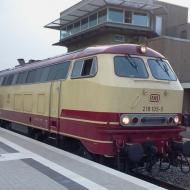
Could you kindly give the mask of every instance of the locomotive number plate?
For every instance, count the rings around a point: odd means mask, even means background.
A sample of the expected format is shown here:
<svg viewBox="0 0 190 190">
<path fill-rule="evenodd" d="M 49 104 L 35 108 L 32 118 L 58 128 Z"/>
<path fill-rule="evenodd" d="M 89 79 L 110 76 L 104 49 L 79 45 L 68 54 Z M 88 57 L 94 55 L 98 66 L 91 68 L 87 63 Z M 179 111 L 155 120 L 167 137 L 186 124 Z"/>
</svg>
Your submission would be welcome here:
<svg viewBox="0 0 190 190">
<path fill-rule="evenodd" d="M 164 110 L 163 106 L 143 106 L 142 111 L 145 112 L 163 112 Z"/>
<path fill-rule="evenodd" d="M 150 94 L 150 98 L 149 101 L 152 102 L 160 102 L 160 94 Z"/>
</svg>

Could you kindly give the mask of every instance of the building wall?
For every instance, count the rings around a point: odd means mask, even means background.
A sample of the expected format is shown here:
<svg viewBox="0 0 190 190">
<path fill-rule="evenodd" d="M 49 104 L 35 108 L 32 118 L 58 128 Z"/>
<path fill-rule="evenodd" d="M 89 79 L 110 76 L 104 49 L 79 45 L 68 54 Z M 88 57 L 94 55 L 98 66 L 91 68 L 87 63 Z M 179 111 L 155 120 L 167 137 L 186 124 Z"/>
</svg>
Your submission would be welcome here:
<svg viewBox="0 0 190 190">
<path fill-rule="evenodd" d="M 80 40 L 73 43 L 67 45 L 68 49 L 68 52 L 74 51 L 78 49 L 80 49 L 91 46 L 101 45 L 106 44 L 110 44 L 114 42 L 112 40 L 113 34 L 107 33 L 107 35 L 99 35 L 91 37 L 90 36 L 88 40 Z"/>
<path fill-rule="evenodd" d="M 190 23 L 186 23 L 188 24 L 184 24 L 177 27 L 177 33 L 178 37 L 185 39 L 190 39 Z M 184 34 L 185 31 L 186 34 Z"/>
<path fill-rule="evenodd" d="M 152 48 L 163 54 L 170 62 L 180 81 L 181 82 L 189 82 L 190 80 L 190 41 L 188 40 L 183 40 L 183 39 L 168 37 L 163 36 L 149 40 L 148 45 Z"/>
<path fill-rule="evenodd" d="M 147 38 L 138 36 L 131 37 L 126 35 L 119 32 L 105 32 L 97 35 L 89 36 L 89 38 L 85 40 L 82 40 L 80 39 L 76 41 L 71 43 L 72 44 L 67 44 L 68 50 L 68 52 L 74 51 L 78 49 L 80 49 L 91 46 L 102 45 L 116 44 L 127 43 L 144 43 L 144 40 L 145 42 Z"/>
<path fill-rule="evenodd" d="M 188 113 L 189 115 L 190 111 L 190 89 L 186 89 L 184 90 L 184 94 L 183 109 L 183 113 Z"/>
<path fill-rule="evenodd" d="M 188 22 L 188 8 L 180 6 L 167 3 L 158 1 L 157 4 L 159 4 L 166 8 L 168 13 L 169 14 L 163 15 L 163 29 L 162 34 L 165 35 L 176 37 L 177 37 L 177 26 L 184 24 Z"/>
</svg>

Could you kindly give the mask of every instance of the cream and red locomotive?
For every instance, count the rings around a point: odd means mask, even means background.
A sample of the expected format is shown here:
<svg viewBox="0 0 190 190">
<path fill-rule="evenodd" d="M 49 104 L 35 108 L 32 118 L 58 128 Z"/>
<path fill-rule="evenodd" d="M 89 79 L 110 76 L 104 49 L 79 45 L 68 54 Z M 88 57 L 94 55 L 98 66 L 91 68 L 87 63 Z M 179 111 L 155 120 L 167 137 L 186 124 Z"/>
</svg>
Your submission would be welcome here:
<svg viewBox="0 0 190 190">
<path fill-rule="evenodd" d="M 162 55 L 151 49 L 143 46 L 128 44 L 120 45 L 108 45 L 92 47 L 52 58 L 17 67 L 13 69 L 0 72 L 0 117 L 2 125 L 6 125 L 10 128 L 23 131 L 37 137 L 44 137 L 54 136 L 58 142 L 65 145 L 70 148 L 80 149 L 84 155 L 115 158 L 119 168 L 121 163 L 126 161 L 134 163 L 144 162 L 148 162 L 150 169 L 153 164 L 152 157 L 161 158 L 166 156 L 171 158 L 170 153 L 176 158 L 179 152 L 186 156 L 190 156 L 187 147 L 188 143 L 182 143 L 182 138 L 179 133 L 184 129 L 181 126 L 181 118 L 183 95 L 183 90 L 176 76 L 169 63 Z"/>
</svg>

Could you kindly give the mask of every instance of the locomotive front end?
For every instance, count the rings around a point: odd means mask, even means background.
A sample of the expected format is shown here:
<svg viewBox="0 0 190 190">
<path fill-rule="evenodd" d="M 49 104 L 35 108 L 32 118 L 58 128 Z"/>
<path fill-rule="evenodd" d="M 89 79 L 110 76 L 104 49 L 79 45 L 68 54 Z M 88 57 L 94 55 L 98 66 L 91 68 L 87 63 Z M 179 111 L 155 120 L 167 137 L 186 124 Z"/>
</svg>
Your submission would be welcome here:
<svg viewBox="0 0 190 190">
<path fill-rule="evenodd" d="M 117 163 L 119 167 L 121 161 L 124 160 L 128 162 L 127 166 L 132 166 L 138 163 L 146 163 L 149 171 L 158 160 L 168 159 L 170 163 L 174 163 L 178 156 L 178 153 L 185 155 L 190 156 L 190 153 L 187 149 L 187 143 L 182 143 L 182 138 L 180 134 L 184 129 L 182 126 L 182 114 L 183 90 L 170 64 L 163 56 L 159 56 L 152 50 L 144 47 L 141 49 L 137 46 L 137 54 L 125 54 L 113 55 L 115 77 L 114 78 L 114 86 L 108 88 L 111 93 L 112 105 L 118 114 L 119 125 L 104 130 L 105 133 L 110 134 L 114 144 L 115 155 L 117 155 Z M 179 143 L 181 146 L 180 152 L 177 148 Z"/>
</svg>

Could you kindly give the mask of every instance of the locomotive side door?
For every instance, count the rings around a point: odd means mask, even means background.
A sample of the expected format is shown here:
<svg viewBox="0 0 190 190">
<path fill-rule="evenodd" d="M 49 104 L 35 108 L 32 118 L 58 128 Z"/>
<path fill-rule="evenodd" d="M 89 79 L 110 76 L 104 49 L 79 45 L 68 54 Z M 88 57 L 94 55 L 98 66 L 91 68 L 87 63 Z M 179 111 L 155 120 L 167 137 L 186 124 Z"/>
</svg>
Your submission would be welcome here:
<svg viewBox="0 0 190 190">
<path fill-rule="evenodd" d="M 60 113 L 59 114 L 60 100 L 61 85 L 61 81 L 53 81 L 51 82 L 50 91 L 50 97 L 49 114 L 49 132 L 52 132 L 57 134 L 59 131 L 59 118 L 58 120 Z"/>
</svg>

